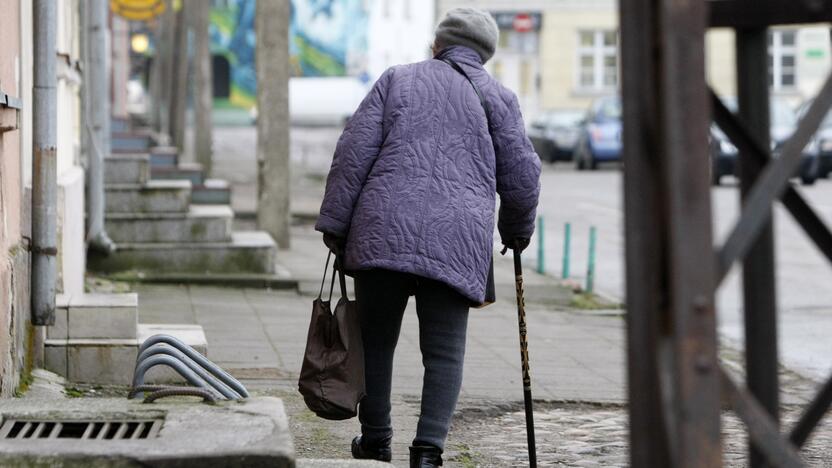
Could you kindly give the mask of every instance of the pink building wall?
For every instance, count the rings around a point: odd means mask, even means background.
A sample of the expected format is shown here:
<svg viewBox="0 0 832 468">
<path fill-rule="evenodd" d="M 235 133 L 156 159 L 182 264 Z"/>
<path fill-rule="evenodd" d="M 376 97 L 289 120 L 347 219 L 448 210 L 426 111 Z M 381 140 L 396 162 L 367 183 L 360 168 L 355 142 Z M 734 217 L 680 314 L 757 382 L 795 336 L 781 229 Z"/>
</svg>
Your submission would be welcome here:
<svg viewBox="0 0 832 468">
<path fill-rule="evenodd" d="M 29 256 L 24 239 L 29 233 L 28 203 L 24 198 L 23 176 L 21 170 L 21 132 L 19 126 L 19 110 L 0 105 L 0 397 L 10 396 L 17 389 L 22 371 L 25 366 L 26 346 L 29 329 Z M 20 99 L 22 93 L 21 74 L 21 0 L 0 0 L 0 82 L 0 92 Z"/>
</svg>

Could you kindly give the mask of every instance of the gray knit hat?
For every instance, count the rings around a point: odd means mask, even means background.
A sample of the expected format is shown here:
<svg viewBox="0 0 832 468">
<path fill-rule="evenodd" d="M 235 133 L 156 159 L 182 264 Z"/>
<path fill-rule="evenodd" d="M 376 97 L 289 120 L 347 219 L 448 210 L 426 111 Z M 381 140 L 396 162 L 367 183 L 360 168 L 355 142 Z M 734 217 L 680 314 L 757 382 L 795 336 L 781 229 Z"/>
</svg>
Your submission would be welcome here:
<svg viewBox="0 0 832 468">
<path fill-rule="evenodd" d="M 436 42 L 443 47 L 458 45 L 469 47 L 478 53 L 482 59 L 483 63 L 487 62 L 494 55 L 499 38 L 499 28 L 493 17 L 487 12 L 473 8 L 465 7 L 450 10 L 436 28 Z"/>
</svg>

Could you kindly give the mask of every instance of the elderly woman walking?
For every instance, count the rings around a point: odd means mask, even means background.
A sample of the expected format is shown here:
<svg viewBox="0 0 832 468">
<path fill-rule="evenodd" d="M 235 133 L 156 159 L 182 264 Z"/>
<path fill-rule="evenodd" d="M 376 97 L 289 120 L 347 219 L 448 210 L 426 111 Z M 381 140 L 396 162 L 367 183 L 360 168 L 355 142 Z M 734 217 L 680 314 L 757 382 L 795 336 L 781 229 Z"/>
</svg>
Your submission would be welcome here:
<svg viewBox="0 0 832 468">
<path fill-rule="evenodd" d="M 411 467 L 442 466 L 441 456 L 461 386 L 469 307 L 484 304 L 492 259 L 496 194 L 500 197 L 498 228 L 502 243 L 512 249 L 525 249 L 533 232 L 539 192 L 540 161 L 526 136 L 517 97 L 491 77 L 482 66 L 494 55 L 500 29 L 489 14 L 469 7 L 451 10 L 437 27 L 432 60 L 390 68 L 382 75 L 349 122 L 338 142 L 316 228 L 324 234 L 325 245 L 342 256 L 344 267 L 353 276 L 364 347 L 366 396 L 359 405 L 361 435 L 352 441 L 352 456 L 359 459 L 391 460 L 391 390 L 394 353 L 409 296 L 415 296 L 424 373 L 420 418 L 410 452 Z"/>
</svg>

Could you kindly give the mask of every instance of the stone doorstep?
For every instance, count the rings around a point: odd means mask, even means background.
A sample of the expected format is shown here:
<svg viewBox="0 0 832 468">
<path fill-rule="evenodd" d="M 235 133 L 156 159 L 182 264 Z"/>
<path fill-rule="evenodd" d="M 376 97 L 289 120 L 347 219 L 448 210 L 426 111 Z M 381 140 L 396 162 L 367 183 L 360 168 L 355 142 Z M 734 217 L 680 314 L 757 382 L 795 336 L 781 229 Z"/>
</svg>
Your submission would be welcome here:
<svg viewBox="0 0 832 468">
<path fill-rule="evenodd" d="M 198 163 L 181 163 L 177 165 L 154 165 L 151 170 L 151 178 L 158 180 L 178 180 L 182 179 L 191 181 L 192 185 L 195 187 L 201 186 L 204 182 L 205 176 L 202 165 Z"/>
<path fill-rule="evenodd" d="M 152 137 L 149 135 L 136 134 L 134 131 L 130 133 L 116 133 L 111 136 L 111 147 L 113 152 L 124 152 L 147 151 L 152 145 Z"/>
<path fill-rule="evenodd" d="M 0 466 L 100 467 L 107 466 L 197 466 L 201 468 L 264 466 L 287 468 L 294 466 L 294 450 L 284 405 L 280 399 L 268 397 L 256 397 L 237 402 L 222 402 L 212 405 L 196 403 L 192 397 L 186 400 L 162 399 L 150 405 L 124 398 L 82 398 L 61 400 L 50 402 L 11 399 L 0 401 L 0 412 L 3 416 L 24 419 L 55 419 L 85 421 L 107 419 L 165 419 L 158 436 L 151 439 L 127 440 L 84 440 L 72 439 L 0 440 Z"/>
<path fill-rule="evenodd" d="M 197 204 L 231 204 L 231 190 L 230 185 L 227 181 L 220 179 L 206 179 L 202 185 L 192 187 L 192 203 Z"/>
<path fill-rule="evenodd" d="M 111 134 L 128 133 L 131 131 L 132 126 L 130 120 L 126 118 L 121 118 L 115 117 L 111 119 Z"/>
<path fill-rule="evenodd" d="M 187 212 L 191 196 L 191 183 L 186 180 L 177 180 L 157 181 L 151 180 L 144 184 L 118 184 L 106 185 L 105 208 L 107 213 L 156 212 Z"/>
<path fill-rule="evenodd" d="M 135 339 L 138 320 L 138 297 L 136 293 L 124 294 L 92 294 L 72 295 L 60 294 L 56 299 L 56 320 L 55 325 L 47 328 L 47 339 Z"/>
<path fill-rule="evenodd" d="M 179 153 L 177 148 L 172 146 L 154 146 L 149 149 L 151 169 L 156 166 L 176 166 L 178 163 L 178 155 Z"/>
<path fill-rule="evenodd" d="M 45 368 L 65 377 L 72 382 L 122 385 L 131 385 L 139 345 L 151 336 L 162 333 L 171 335 L 191 346 L 203 355 L 207 355 L 207 340 L 201 325 L 138 324 L 136 332 L 138 338 L 130 339 L 48 339 L 45 342 Z M 146 383 L 184 383 L 183 379 L 170 369 L 159 367 L 150 370 L 146 375 Z"/>
<path fill-rule="evenodd" d="M 276 258 L 276 244 L 269 234 L 261 231 L 249 231 L 247 232 L 233 232 L 231 241 L 214 243 L 209 242 L 197 243 L 131 243 L 119 244 L 116 252 L 105 258 L 94 259 L 91 264 L 95 270 L 111 273 L 131 270 L 139 272 L 213 273 L 274 273 Z"/>
<path fill-rule="evenodd" d="M 106 216 L 106 229 L 110 237 L 117 243 L 130 243 L 149 242 L 153 243 L 168 242 L 227 242 L 231 240 L 232 234 L 233 211 L 228 205 L 191 205 L 187 213 L 111 213 Z"/>
<path fill-rule="evenodd" d="M 150 156 L 146 153 L 124 153 L 106 157 L 104 166 L 105 170 L 105 184 L 136 184 L 141 185 L 146 184 L 150 177 Z"/>
</svg>

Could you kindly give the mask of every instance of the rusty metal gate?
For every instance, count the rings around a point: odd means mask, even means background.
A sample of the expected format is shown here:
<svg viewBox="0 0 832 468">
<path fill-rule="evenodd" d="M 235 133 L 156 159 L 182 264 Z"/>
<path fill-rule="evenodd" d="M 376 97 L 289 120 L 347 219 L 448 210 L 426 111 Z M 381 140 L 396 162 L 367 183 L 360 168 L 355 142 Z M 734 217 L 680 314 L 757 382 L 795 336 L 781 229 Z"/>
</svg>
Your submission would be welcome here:
<svg viewBox="0 0 832 468">
<path fill-rule="evenodd" d="M 639 467 L 721 467 L 720 415 L 723 404 L 737 414 L 749 430 L 751 466 L 804 467 L 799 451 L 832 403 L 832 378 L 825 383 L 793 427 L 780 427 L 772 204 L 779 201 L 832 263 L 832 233 L 789 180 L 801 163 L 801 154 L 832 105 L 832 76 L 824 85 L 793 135 L 773 160 L 769 134 L 768 28 L 773 25 L 832 22 L 832 0 L 620 0 L 624 139 L 628 325 L 628 364 L 632 466 Z M 743 211 L 724 245 L 713 247 L 710 184 L 709 126 L 713 120 L 739 150 L 739 171 Z M 746 384 L 739 383 L 724 371 L 718 360 L 714 294 L 733 265 L 742 261 L 745 320 Z M 738 114 L 730 112 L 706 83 L 705 34 L 709 27 L 728 27 L 736 30 Z"/>
</svg>

